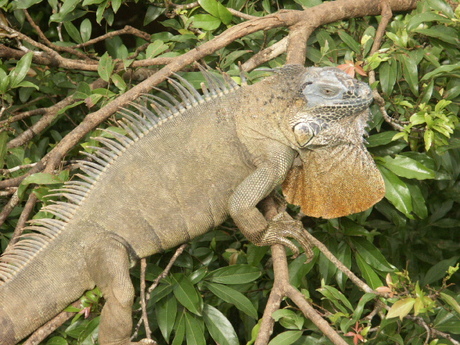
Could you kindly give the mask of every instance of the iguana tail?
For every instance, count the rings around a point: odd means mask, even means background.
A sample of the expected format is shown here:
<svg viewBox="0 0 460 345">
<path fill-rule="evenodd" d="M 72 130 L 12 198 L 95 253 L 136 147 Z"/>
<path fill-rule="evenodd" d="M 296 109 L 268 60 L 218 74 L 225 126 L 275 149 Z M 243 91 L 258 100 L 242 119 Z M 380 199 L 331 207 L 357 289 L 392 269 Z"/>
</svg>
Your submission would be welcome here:
<svg viewBox="0 0 460 345">
<path fill-rule="evenodd" d="M 71 303 L 76 300 L 87 290 L 93 288 L 91 280 L 87 277 L 84 259 L 82 259 L 81 250 L 75 242 L 59 239 L 44 250 L 36 254 L 35 258 L 31 261 L 10 279 L 3 274 L 0 281 L 0 345 L 14 345 L 60 312 Z"/>
</svg>

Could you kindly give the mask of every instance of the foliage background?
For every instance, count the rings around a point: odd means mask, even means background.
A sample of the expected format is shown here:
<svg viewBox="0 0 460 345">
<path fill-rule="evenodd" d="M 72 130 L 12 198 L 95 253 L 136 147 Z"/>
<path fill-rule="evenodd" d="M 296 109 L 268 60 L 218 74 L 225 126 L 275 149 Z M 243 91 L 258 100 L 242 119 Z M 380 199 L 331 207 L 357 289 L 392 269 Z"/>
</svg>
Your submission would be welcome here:
<svg viewBox="0 0 460 345">
<path fill-rule="evenodd" d="M 388 294 L 387 298 L 363 293 L 334 265 L 315 249 L 315 260 L 305 265 L 305 255 L 289 259 L 290 280 L 349 343 L 394 344 L 451 344 L 460 342 L 460 308 L 458 263 L 460 255 L 460 183 L 460 138 L 458 130 L 458 117 L 460 102 L 460 8 L 457 3 L 438 0 L 422 0 L 411 13 L 395 14 L 387 28 L 382 45 L 377 53 L 369 55 L 380 17 L 365 17 L 328 24 L 315 31 L 308 41 L 306 65 L 338 66 L 368 82 L 367 72 L 375 70 L 377 82 L 373 84 L 385 100 L 385 108 L 392 120 L 386 121 L 378 106 L 372 105 L 373 120 L 369 125 L 368 147 L 385 179 L 387 191 L 386 198 L 365 213 L 328 221 L 302 217 L 294 207 L 289 210 L 349 268 L 375 289 Z M 1 102 L 0 135 L 0 165 L 3 182 L 23 175 L 31 164 L 39 161 L 90 112 L 97 110 L 155 71 L 156 65 L 131 67 L 146 59 L 176 57 L 247 19 L 226 9 L 231 8 L 252 16 L 262 16 L 284 9 L 300 9 L 320 4 L 322 0 L 270 1 L 229 0 L 220 2 L 204 0 L 192 6 L 173 5 L 167 2 L 157 4 L 146 1 L 70 0 L 62 3 L 56 0 L 2 0 L 0 87 Z M 161 343 L 182 344 L 252 344 L 273 280 L 269 248 L 259 248 L 247 242 L 230 221 L 219 228 L 195 240 L 175 262 L 170 273 L 153 292 L 149 302 L 149 318 L 154 337 Z M 1 250 L 6 248 L 30 193 L 34 193 L 42 203 L 50 202 L 43 197 L 75 173 L 74 159 L 82 158 L 80 152 L 97 143 L 89 138 L 101 133 L 95 131 L 68 154 L 61 173 L 54 175 L 40 173 L 29 176 L 18 186 L 5 186 L 0 201 L 2 207 L 7 205 L 13 192 L 17 192 L 21 200 L 0 227 Z M 246 35 L 200 61 L 225 72 L 240 82 L 238 65 L 287 36 L 287 28 L 278 28 Z M 331 342 L 287 299 L 274 316 L 277 321 L 271 344 L 326 344 Z M 102 299 L 97 290 L 85 294 L 84 305 L 92 308 L 87 319 L 80 314 L 49 337 L 44 344 L 94 344 Z M 37 34 L 27 15 L 39 26 L 47 39 L 57 45 L 50 48 L 70 61 L 98 60 L 98 66 L 93 70 L 32 63 L 32 54 L 8 57 L 6 47 L 27 51 L 39 49 L 30 42 L 12 36 L 5 27 L 12 27 L 37 41 Z M 41 111 L 70 96 L 71 100 L 42 131 L 17 143 L 13 141 L 43 117 Z M 172 251 L 150 258 L 146 280 L 153 281 L 172 257 Z M 149 35 L 116 35 L 94 43 L 90 40 L 115 30 L 122 29 L 127 23 Z M 198 88 L 203 79 L 193 66 L 180 73 Z M 263 67 L 279 67 L 285 63 L 285 53 L 264 62 Z M 270 73 L 256 69 L 247 72 L 249 82 L 256 82 Z M 62 49 L 67 46 L 80 52 L 79 57 Z M 136 267 L 132 276 L 138 286 L 140 274 Z M 37 204 L 35 217 L 43 217 Z M 114 126 L 115 117 L 103 126 Z"/>
</svg>

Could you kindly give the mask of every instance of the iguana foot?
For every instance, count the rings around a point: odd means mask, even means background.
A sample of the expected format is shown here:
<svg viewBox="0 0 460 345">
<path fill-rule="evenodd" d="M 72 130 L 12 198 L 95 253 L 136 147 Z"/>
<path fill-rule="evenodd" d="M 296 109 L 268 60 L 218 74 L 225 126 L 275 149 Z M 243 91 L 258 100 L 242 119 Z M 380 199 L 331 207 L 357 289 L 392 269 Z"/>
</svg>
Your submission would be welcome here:
<svg viewBox="0 0 460 345">
<path fill-rule="evenodd" d="M 138 342 L 131 342 L 130 345 L 157 345 L 157 342 L 151 339 L 143 339 Z"/>
<path fill-rule="evenodd" d="M 312 246 L 308 238 L 305 234 L 306 231 L 300 221 L 295 220 L 286 212 L 281 212 L 272 219 L 259 241 L 257 241 L 257 245 L 268 245 L 281 244 L 289 248 L 293 251 L 294 257 L 298 257 L 299 252 L 298 248 L 286 237 L 291 237 L 298 241 L 300 245 L 304 248 L 307 258 L 307 262 L 311 261 L 314 255 L 312 250 Z"/>
</svg>

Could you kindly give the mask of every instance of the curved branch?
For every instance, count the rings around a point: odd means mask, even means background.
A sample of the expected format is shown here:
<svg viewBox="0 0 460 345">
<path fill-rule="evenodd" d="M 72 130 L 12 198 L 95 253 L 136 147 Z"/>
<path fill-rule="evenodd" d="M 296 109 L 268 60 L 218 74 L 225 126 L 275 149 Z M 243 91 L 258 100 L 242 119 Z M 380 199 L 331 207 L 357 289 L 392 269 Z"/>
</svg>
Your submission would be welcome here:
<svg viewBox="0 0 460 345">
<path fill-rule="evenodd" d="M 27 10 L 25 8 L 23 11 L 28 21 L 35 30 L 42 41 L 43 41 L 51 48 L 55 50 L 60 51 L 67 52 L 80 58 L 89 62 L 93 60 L 90 58 L 85 54 L 72 48 L 63 46 L 59 46 L 49 41 L 40 28 L 34 21 Z"/>
<path fill-rule="evenodd" d="M 381 5 L 379 1 L 358 0 L 354 1 L 339 0 L 332 2 L 327 2 L 312 8 L 307 11 L 283 10 L 265 17 L 255 19 L 233 26 L 220 35 L 175 59 L 156 73 L 98 111 L 88 115 L 82 123 L 78 126 L 57 145 L 44 159 L 50 166 L 46 168 L 52 171 L 65 154 L 69 150 L 87 133 L 115 112 L 123 105 L 138 98 L 142 93 L 146 93 L 154 86 L 165 80 L 173 73 L 198 60 L 224 47 L 237 39 L 257 31 L 270 29 L 282 26 L 291 26 L 300 22 L 309 22 L 314 27 L 346 18 L 368 15 L 380 14 Z M 391 7 L 397 11 L 413 9 L 418 0 L 389 0 Z"/>
</svg>

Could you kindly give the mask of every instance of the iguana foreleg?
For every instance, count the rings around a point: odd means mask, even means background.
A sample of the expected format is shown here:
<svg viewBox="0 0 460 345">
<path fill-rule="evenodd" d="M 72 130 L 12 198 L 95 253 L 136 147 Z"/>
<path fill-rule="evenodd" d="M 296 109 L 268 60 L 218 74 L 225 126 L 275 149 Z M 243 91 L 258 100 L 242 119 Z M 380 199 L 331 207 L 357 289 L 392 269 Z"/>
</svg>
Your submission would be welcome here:
<svg viewBox="0 0 460 345">
<path fill-rule="evenodd" d="M 103 241 L 94 242 L 88 254 L 88 269 L 92 278 L 103 294 L 106 301 L 101 313 L 101 320 L 99 328 L 99 345 L 116 345 L 155 344 L 155 342 L 145 339 L 139 342 L 131 342 L 130 337 L 132 330 L 132 307 L 134 296 L 134 288 L 131 281 L 129 271 L 131 265 L 128 251 L 124 244 L 113 238 Z"/>
<path fill-rule="evenodd" d="M 238 186 L 230 199 L 229 203 L 230 215 L 238 227 L 247 238 L 256 245 L 261 246 L 281 244 L 291 249 L 296 256 L 299 252 L 298 249 L 287 237 L 295 238 L 305 250 L 307 257 L 312 257 L 312 253 L 311 246 L 305 234 L 305 230 L 300 222 L 292 219 L 287 213 L 283 212 L 274 217 L 271 221 L 267 221 L 256 206 L 265 197 L 278 185 L 285 179 L 287 173 L 291 167 L 296 155 L 296 152 L 285 146 L 280 145 L 279 149 L 272 147 L 270 151 L 270 158 L 266 160 L 249 176 Z"/>
</svg>

